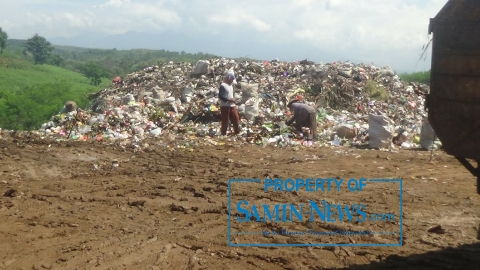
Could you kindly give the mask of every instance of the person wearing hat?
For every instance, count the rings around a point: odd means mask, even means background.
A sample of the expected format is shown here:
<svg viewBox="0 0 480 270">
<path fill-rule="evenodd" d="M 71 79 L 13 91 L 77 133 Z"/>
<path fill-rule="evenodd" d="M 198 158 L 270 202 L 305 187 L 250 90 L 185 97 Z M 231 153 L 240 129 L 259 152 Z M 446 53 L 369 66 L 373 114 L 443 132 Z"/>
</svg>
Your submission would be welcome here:
<svg viewBox="0 0 480 270">
<path fill-rule="evenodd" d="M 235 135 L 239 133 L 239 117 L 235 102 L 233 85 L 232 85 L 235 78 L 233 71 L 227 71 L 224 77 L 224 80 L 220 86 L 219 91 L 220 106 L 221 110 L 220 109 L 221 115 L 221 134 L 226 136 L 229 121 L 232 123 Z"/>
<path fill-rule="evenodd" d="M 294 121 L 296 124 L 296 130 L 301 132 L 303 127 L 309 127 L 312 136 L 312 140 L 317 140 L 317 127 L 316 112 L 314 108 L 304 103 L 300 103 L 301 97 L 297 97 L 297 98 L 288 103 L 287 107 L 292 111 L 294 115 L 291 119 L 286 122 L 287 125 L 291 125 Z"/>
<path fill-rule="evenodd" d="M 67 101 L 64 106 L 60 112 L 61 113 L 68 113 L 74 111 L 78 110 L 77 109 L 77 104 L 73 101 Z"/>
</svg>

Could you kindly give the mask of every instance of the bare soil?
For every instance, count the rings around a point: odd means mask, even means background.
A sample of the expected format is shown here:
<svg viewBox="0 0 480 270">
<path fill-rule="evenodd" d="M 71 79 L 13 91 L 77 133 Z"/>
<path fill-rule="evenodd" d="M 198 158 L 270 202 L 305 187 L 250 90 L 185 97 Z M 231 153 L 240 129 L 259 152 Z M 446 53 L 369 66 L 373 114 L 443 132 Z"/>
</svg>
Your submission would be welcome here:
<svg viewBox="0 0 480 270">
<path fill-rule="evenodd" d="M 335 269 L 349 267 L 355 269 L 477 269 L 480 264 L 480 243 L 477 239 L 477 228 L 480 221 L 480 195 L 476 195 L 476 179 L 452 157 L 440 151 L 435 152 L 433 162 L 429 162 L 430 152 L 410 150 L 391 152 L 341 147 L 333 148 L 278 148 L 228 145 L 174 150 L 158 146 L 134 153 L 132 149 L 98 142 L 60 143 L 8 139 L 0 142 L 0 269 L 289 269 Z M 228 245 L 228 178 L 262 178 L 268 177 L 295 178 L 326 177 L 355 178 L 403 178 L 403 245 L 399 247 L 239 247 Z M 395 213 L 395 220 L 387 222 L 311 222 L 295 220 L 291 223 L 261 222 L 240 223 L 232 219 L 231 243 L 293 244 L 298 243 L 399 243 L 399 235 L 311 237 L 276 235 L 234 235 L 235 231 L 318 231 L 341 230 L 399 231 L 399 185 L 392 183 L 368 184 L 363 192 L 347 192 L 344 185 L 341 192 L 264 192 L 262 184 L 236 183 L 231 185 L 232 214 L 238 213 L 235 203 L 244 198 L 251 203 L 272 205 L 278 203 L 308 204 L 309 200 L 343 204 L 366 204 L 370 213 Z"/>
</svg>

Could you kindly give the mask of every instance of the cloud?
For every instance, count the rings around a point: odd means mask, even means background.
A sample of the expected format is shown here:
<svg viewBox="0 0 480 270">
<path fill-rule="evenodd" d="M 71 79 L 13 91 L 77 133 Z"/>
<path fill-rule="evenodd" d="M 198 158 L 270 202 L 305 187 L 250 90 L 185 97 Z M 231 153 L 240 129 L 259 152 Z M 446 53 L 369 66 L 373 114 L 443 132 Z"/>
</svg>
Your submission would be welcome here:
<svg viewBox="0 0 480 270">
<path fill-rule="evenodd" d="M 130 4 L 130 0 L 123 0 L 125 1 L 119 0 L 111 0 L 107 2 L 98 6 L 98 7 L 103 8 L 116 7 L 118 8 L 124 6 L 126 4 Z M 97 7 L 96 5 L 93 7 Z"/>
<path fill-rule="evenodd" d="M 264 32 L 265 31 L 267 31 L 271 29 L 271 26 L 263 21 L 256 18 L 250 18 L 250 23 L 256 30 Z"/>
<path fill-rule="evenodd" d="M 182 21 L 181 16 L 173 9 L 178 1 L 147 1 L 111 0 L 101 3 L 97 1 L 87 0 L 80 3 L 68 3 L 58 0 L 36 1 L 32 4 L 32 8 L 26 5 L 27 0 L 18 0 L 16 5 L 6 6 L 6 10 L 0 11 L 0 24 L 5 26 L 12 34 L 12 38 L 25 38 L 37 33 L 49 37 L 63 36 L 67 37 L 76 35 L 82 31 L 98 31 L 109 34 L 113 33 L 118 34 L 130 31 L 160 31 L 178 26 Z M 27 15 L 18 17 L 19 13 Z"/>
<path fill-rule="evenodd" d="M 310 40 L 315 39 L 315 34 L 312 30 L 306 29 L 298 31 L 297 31 L 294 33 L 297 38 L 302 39 Z"/>
<path fill-rule="evenodd" d="M 174 10 L 170 9 L 165 6 L 166 1 L 145 1 L 142 3 L 133 2 L 129 0 L 111 0 L 99 6 L 94 5 L 92 9 L 88 9 L 89 14 L 95 14 L 95 25 L 105 32 L 110 32 L 120 33 L 133 30 L 140 31 L 155 31 L 162 30 L 171 26 L 178 25 L 182 21 L 180 16 Z"/>
<path fill-rule="evenodd" d="M 427 31 L 429 20 L 437 14 L 447 0 L 372 0 L 366 1 L 346 0 L 247 0 L 234 2 L 221 0 L 200 1 L 196 0 L 92 0 L 74 1 L 52 0 L 17 0 L 1 7 L 0 14 L 0 26 L 13 38 L 26 38 L 38 33 L 48 38 L 76 36 L 80 33 L 91 32 L 107 34 L 120 34 L 132 31 L 157 33 L 169 30 L 184 33 L 188 35 L 200 35 L 207 42 L 217 35 L 230 36 L 241 36 L 242 41 L 249 44 L 267 44 L 280 48 L 286 55 L 281 57 L 286 58 L 296 50 L 295 44 L 307 45 L 320 50 L 342 55 L 346 58 L 379 59 L 382 64 L 390 63 L 403 69 L 413 68 L 423 45 L 428 42 Z M 244 55 L 253 53 L 246 51 Z"/>
<path fill-rule="evenodd" d="M 226 25 L 231 25 L 239 27 L 249 27 L 255 30 L 263 32 L 268 31 L 272 29 L 271 25 L 252 15 L 244 11 L 239 11 L 237 10 L 229 12 L 227 16 L 223 15 L 218 15 L 207 18 L 207 21 L 214 24 L 216 28 L 217 27 L 223 27 Z"/>
</svg>

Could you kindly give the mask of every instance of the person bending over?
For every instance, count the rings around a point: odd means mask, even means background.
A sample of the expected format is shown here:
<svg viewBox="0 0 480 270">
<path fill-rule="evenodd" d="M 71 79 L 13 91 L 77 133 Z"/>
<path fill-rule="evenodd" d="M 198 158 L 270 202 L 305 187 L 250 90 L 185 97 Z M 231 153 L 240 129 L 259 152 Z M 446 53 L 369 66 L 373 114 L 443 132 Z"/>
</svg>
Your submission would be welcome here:
<svg viewBox="0 0 480 270">
<path fill-rule="evenodd" d="M 290 120 L 285 123 L 290 126 L 294 121 L 297 131 L 301 132 L 303 127 L 309 127 L 312 136 L 312 140 L 317 140 L 317 127 L 316 112 L 314 108 L 304 103 L 300 103 L 298 99 L 296 99 L 288 103 L 287 107 L 293 112 L 293 116 Z"/>
</svg>

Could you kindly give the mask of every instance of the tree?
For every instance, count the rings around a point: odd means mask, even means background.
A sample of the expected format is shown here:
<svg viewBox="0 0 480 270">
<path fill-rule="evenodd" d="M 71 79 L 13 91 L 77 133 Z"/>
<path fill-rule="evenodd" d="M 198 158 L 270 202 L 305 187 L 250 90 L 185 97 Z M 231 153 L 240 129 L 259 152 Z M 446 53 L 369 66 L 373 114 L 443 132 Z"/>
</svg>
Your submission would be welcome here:
<svg viewBox="0 0 480 270">
<path fill-rule="evenodd" d="M 1 26 L 0 28 L 0 53 L 3 53 L 3 49 L 7 48 L 6 47 L 6 43 L 8 38 L 8 36 L 6 32 L 2 30 Z"/>
<path fill-rule="evenodd" d="M 33 37 L 28 39 L 26 44 L 25 46 L 25 50 L 33 55 L 35 64 L 44 64 L 48 62 L 51 52 L 53 49 L 53 47 L 51 43 L 47 41 L 44 37 L 42 37 L 37 34 L 36 33 Z"/>
<path fill-rule="evenodd" d="M 64 60 L 60 55 L 56 54 L 52 54 L 48 60 L 48 64 L 60 67 L 65 61 Z"/>
<path fill-rule="evenodd" d="M 105 72 L 101 65 L 97 63 L 92 61 L 87 61 L 83 67 L 83 71 L 82 71 L 85 76 L 91 80 L 91 85 L 98 86 L 101 84 L 101 78 L 105 76 Z"/>
</svg>

